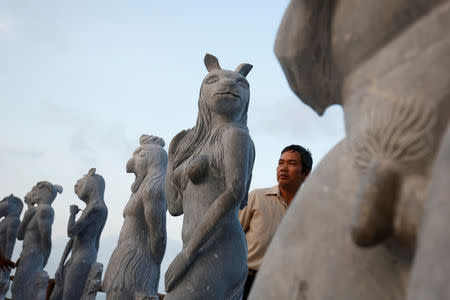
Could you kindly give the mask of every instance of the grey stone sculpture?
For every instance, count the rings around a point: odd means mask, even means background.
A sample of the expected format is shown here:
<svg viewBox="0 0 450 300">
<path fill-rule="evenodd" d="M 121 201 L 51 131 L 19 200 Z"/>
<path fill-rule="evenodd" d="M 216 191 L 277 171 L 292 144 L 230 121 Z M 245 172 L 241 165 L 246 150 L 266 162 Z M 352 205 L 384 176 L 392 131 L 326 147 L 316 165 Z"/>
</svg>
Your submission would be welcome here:
<svg viewBox="0 0 450 300">
<path fill-rule="evenodd" d="M 92 265 L 92 266 L 87 279 L 83 293 L 80 299 L 81 300 L 95 300 L 98 290 L 101 286 L 102 281 L 101 280 L 103 269 L 103 265 L 97 262 Z"/>
<path fill-rule="evenodd" d="M 6 259 L 11 259 L 15 243 L 20 222 L 20 215 L 22 211 L 23 207 L 23 202 L 12 194 L 9 196 L 4 198 L 0 203 L 0 218 L 4 218 L 0 222 L 0 249 Z M 9 276 L 11 271 L 5 268 L 4 271 L 0 270 L 0 299 L 4 299 L 6 294 L 9 290 L 10 282 Z"/>
<path fill-rule="evenodd" d="M 75 221 L 76 216 L 80 210 L 77 205 L 70 205 L 70 215 L 67 228 L 68 237 L 70 238 L 63 253 L 59 266 L 55 274 L 55 286 L 50 298 L 52 300 L 64 299 L 65 300 L 77 300 L 81 298 L 92 266 L 96 261 L 101 233 L 106 222 L 108 211 L 104 201 L 105 182 L 102 176 L 95 173 L 97 169 L 91 168 L 86 175 L 77 181 L 74 189 L 79 199 L 86 203 L 86 206 L 78 220 Z M 65 262 L 70 252 L 71 254 L 70 258 Z"/>
<path fill-rule="evenodd" d="M 169 212 L 176 217 L 184 213 L 182 233 L 183 248 L 170 265 L 165 276 L 167 294 L 164 299 L 241 299 L 247 272 L 246 260 L 247 252 L 245 236 L 237 216 L 238 210 L 246 205 L 254 158 L 254 146 L 247 128 L 247 113 L 249 102 L 249 84 L 245 77 L 253 67 L 248 64 L 240 64 L 235 71 L 222 70 L 216 57 L 206 54 L 205 64 L 209 72 L 202 83 L 198 105 L 199 110 L 196 125 L 191 129 L 182 131 L 173 138 L 169 151 L 169 162 L 165 185 L 165 190 Z"/>
<path fill-rule="evenodd" d="M 32 298 L 30 299 L 37 300 L 46 300 L 49 277 L 47 272 L 43 270 L 36 272 L 34 279 L 33 287 L 31 292 L 32 294 Z"/>
<path fill-rule="evenodd" d="M 23 300 L 35 299 L 34 295 L 34 291 L 38 289 L 40 275 L 47 263 L 51 250 L 52 243 L 51 238 L 52 226 L 54 219 L 54 212 L 51 206 L 57 194 L 62 192 L 62 187 L 58 185 L 54 185 L 47 181 L 42 181 L 37 183 L 25 197 L 25 201 L 29 206 L 19 227 L 18 232 L 18 239 L 23 240 L 22 251 L 19 258 L 11 289 L 13 299 L 25 299 Z M 33 207 L 33 203 L 37 203 L 37 207 Z"/>
<path fill-rule="evenodd" d="M 157 291 L 160 275 L 160 267 L 166 248 L 166 215 L 167 207 L 164 195 L 164 182 L 167 165 L 167 153 L 163 148 L 165 144 L 164 139 L 151 135 L 142 135 L 140 139 L 140 146 L 134 151 L 133 156 L 126 165 L 126 172 L 135 174 L 136 178 L 131 187 L 132 194 L 123 212 L 124 219 L 117 246 L 111 257 L 106 270 L 102 289 L 107 293 L 107 299 L 135 299 L 140 295 L 157 298 Z"/>
<path fill-rule="evenodd" d="M 427 195 L 428 199 L 425 205 L 424 213 L 419 241 L 415 257 L 415 261 L 411 276 L 411 282 L 408 289 L 409 299 L 413 300 L 428 299 L 450 299 L 450 257 L 449 259 L 450 239 L 449 231 L 450 225 L 449 217 L 450 215 L 450 178 L 449 174 L 450 166 L 450 126 L 448 126 L 438 154 L 435 160 L 433 169 L 428 187 Z"/>
<path fill-rule="evenodd" d="M 450 267 L 449 218 L 448 151 L 436 160 L 446 166 L 433 165 L 449 120 L 450 110 L 450 5 L 449 1 L 418 1 L 392 0 L 370 1 L 331 0 L 321 1 L 292 0 L 286 11 L 276 39 L 275 52 L 294 92 L 320 115 L 330 105 L 339 103 L 343 107 L 347 137 L 334 147 L 319 164 L 291 205 L 267 252 L 250 295 L 250 299 L 406 299 L 449 299 Z M 419 251 L 414 259 L 417 241 L 419 241 Z"/>
</svg>

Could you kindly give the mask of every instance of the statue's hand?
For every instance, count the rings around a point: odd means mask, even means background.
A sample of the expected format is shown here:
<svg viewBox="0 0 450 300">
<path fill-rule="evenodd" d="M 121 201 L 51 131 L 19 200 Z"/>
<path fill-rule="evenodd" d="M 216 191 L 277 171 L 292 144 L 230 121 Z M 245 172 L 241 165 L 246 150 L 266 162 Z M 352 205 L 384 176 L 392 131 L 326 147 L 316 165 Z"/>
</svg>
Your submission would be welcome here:
<svg viewBox="0 0 450 300">
<path fill-rule="evenodd" d="M 80 210 L 77 205 L 70 205 L 70 213 L 71 215 L 75 215 L 78 214 L 78 213 Z"/>
<path fill-rule="evenodd" d="M 175 286 L 179 280 L 185 273 L 194 260 L 189 258 L 185 250 L 182 250 L 175 258 L 170 265 L 165 274 L 165 280 L 166 292 L 170 292 Z"/>
</svg>

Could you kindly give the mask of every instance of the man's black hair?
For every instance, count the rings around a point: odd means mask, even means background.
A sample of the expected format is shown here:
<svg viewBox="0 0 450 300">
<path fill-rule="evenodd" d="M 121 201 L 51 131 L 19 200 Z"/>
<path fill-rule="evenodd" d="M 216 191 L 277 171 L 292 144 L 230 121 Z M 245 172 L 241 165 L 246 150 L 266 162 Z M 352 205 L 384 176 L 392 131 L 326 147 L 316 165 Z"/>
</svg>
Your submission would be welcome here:
<svg viewBox="0 0 450 300">
<path fill-rule="evenodd" d="M 297 152 L 301 154 L 302 172 L 304 174 L 309 174 L 312 168 L 313 162 L 311 152 L 303 147 L 302 146 L 293 144 L 286 147 L 282 150 L 281 154 L 282 154 L 287 151 Z"/>
</svg>

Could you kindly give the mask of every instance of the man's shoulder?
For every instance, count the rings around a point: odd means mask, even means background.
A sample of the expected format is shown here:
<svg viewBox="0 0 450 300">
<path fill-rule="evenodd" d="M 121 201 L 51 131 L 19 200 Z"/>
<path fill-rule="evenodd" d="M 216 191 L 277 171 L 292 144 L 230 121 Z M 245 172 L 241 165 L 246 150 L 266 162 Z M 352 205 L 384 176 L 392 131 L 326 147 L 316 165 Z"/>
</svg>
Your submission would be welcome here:
<svg viewBox="0 0 450 300">
<path fill-rule="evenodd" d="M 256 198 L 264 197 L 268 195 L 276 195 L 277 193 L 277 186 L 272 186 L 274 187 L 265 188 L 261 188 L 252 190 L 249 194 L 249 198 L 252 197 L 258 197 Z"/>
</svg>

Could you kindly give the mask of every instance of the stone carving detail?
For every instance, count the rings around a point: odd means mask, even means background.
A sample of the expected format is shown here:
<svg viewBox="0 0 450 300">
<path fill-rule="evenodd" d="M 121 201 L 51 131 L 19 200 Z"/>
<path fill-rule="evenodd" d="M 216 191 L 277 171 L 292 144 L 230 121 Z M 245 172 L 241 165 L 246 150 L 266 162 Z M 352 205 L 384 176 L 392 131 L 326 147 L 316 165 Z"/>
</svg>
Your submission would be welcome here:
<svg viewBox="0 0 450 300">
<path fill-rule="evenodd" d="M 35 277 L 34 278 L 34 284 L 31 289 L 33 294 L 32 299 L 35 300 L 46 300 L 49 277 L 47 272 L 42 270 L 37 272 Z"/>
<path fill-rule="evenodd" d="M 169 150 L 169 162 L 166 175 L 165 190 L 169 212 L 175 216 L 184 214 L 182 234 L 183 249 L 174 259 L 166 272 L 165 279 L 167 293 L 164 299 L 240 299 L 247 274 L 246 258 L 247 254 L 245 237 L 237 216 L 238 209 L 246 205 L 254 158 L 254 147 L 247 128 L 247 113 L 249 102 L 249 84 L 245 77 L 253 67 L 248 64 L 240 64 L 235 71 L 222 70 L 216 57 L 206 54 L 205 64 L 209 72 L 202 83 L 198 104 L 199 110 L 196 125 L 191 129 L 182 131 L 173 138 Z"/>
<path fill-rule="evenodd" d="M 448 187 L 437 175 L 442 168 L 434 163 L 450 118 L 450 55 L 450 40 L 447 29 L 450 25 L 450 1 L 414 1 L 394 0 L 366 1 L 332 0 L 318 1 L 292 0 L 285 13 L 276 40 L 275 51 L 291 87 L 301 100 L 321 114 L 332 104 L 340 104 L 343 108 L 347 136 L 328 153 L 315 169 L 290 207 L 267 252 L 250 295 L 250 299 L 406 299 L 442 299 L 450 297 L 448 286 L 450 280 L 448 263 L 450 250 L 448 213 L 450 206 Z M 440 162 L 448 167 L 448 162 L 443 154 Z"/>
<path fill-rule="evenodd" d="M 423 190 L 425 178 L 417 174 L 424 163 L 432 153 L 429 145 L 432 145 L 436 120 L 433 116 L 434 107 L 423 103 L 413 98 L 402 100 L 385 97 L 384 101 L 367 102 L 362 105 L 362 110 L 366 112 L 365 120 L 357 129 L 352 132 L 349 142 L 353 149 L 355 163 L 363 177 L 357 193 L 358 201 L 352 225 L 352 237 L 359 246 L 372 246 L 384 241 L 394 233 L 404 243 L 412 247 L 415 243 L 418 226 L 421 221 L 424 198 Z M 412 173 L 416 174 L 408 180 L 414 180 L 414 185 L 402 181 Z M 420 208 L 415 211 L 410 210 L 412 205 Z M 417 191 L 413 196 L 411 190 Z"/>
<path fill-rule="evenodd" d="M 80 299 L 81 300 L 95 300 L 98 290 L 101 286 L 102 281 L 101 280 L 103 269 L 103 265 L 97 262 L 92 265 L 92 266 L 87 279 L 86 282 L 84 291 Z"/>
<path fill-rule="evenodd" d="M 163 148 L 165 144 L 163 139 L 155 136 L 147 135 L 142 135 L 140 139 L 140 146 L 134 151 L 133 156 L 127 163 L 126 169 L 127 173 L 134 173 L 136 177 L 131 187 L 132 194 L 123 212 L 124 220 L 117 246 L 111 257 L 106 270 L 102 289 L 107 293 L 107 299 L 134 299 L 139 295 L 151 297 L 157 297 L 157 291 L 160 275 L 160 266 L 166 249 L 166 215 L 167 207 L 164 195 L 164 182 L 167 163 L 167 153 Z"/>
<path fill-rule="evenodd" d="M 23 207 L 23 202 L 12 194 L 9 196 L 4 198 L 0 203 L 0 217 L 3 218 L 0 222 L 0 248 L 2 253 L 5 258 L 10 259 L 12 255 L 20 222 L 20 215 L 22 211 Z M 10 284 L 9 275 L 10 277 L 10 270 L 5 269 L 0 271 L 0 299 L 4 299 L 7 292 L 8 292 Z"/>
<path fill-rule="evenodd" d="M 63 188 L 59 185 L 54 185 L 47 181 L 42 181 L 37 183 L 25 197 L 25 201 L 29 207 L 20 223 L 17 236 L 19 240 L 23 240 L 22 251 L 19 258 L 11 289 L 13 299 L 35 299 L 33 288 L 36 282 L 41 282 L 41 273 L 46 265 L 50 254 L 52 245 L 51 240 L 52 225 L 54 220 L 54 212 L 51 205 L 58 193 L 62 193 Z M 36 203 L 37 207 L 32 206 Z"/>
<path fill-rule="evenodd" d="M 58 268 L 55 274 L 55 286 L 50 298 L 51 300 L 66 299 L 78 299 L 82 296 L 92 265 L 96 262 L 101 233 L 106 222 L 108 211 L 104 201 L 105 182 L 102 176 L 95 173 L 96 169 L 92 167 L 87 174 L 77 181 L 74 189 L 79 199 L 86 203 L 86 207 L 76 222 L 75 219 L 80 210 L 76 205 L 70 205 L 70 215 L 67 228 L 69 240 L 64 251 Z M 70 258 L 65 262 L 70 252 L 71 254 Z"/>
</svg>

